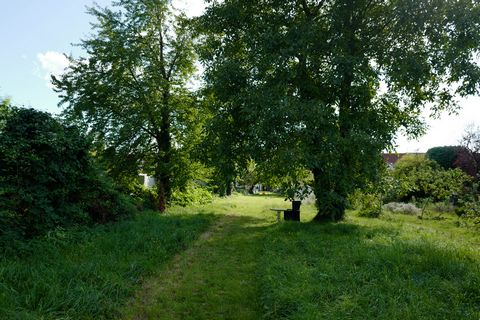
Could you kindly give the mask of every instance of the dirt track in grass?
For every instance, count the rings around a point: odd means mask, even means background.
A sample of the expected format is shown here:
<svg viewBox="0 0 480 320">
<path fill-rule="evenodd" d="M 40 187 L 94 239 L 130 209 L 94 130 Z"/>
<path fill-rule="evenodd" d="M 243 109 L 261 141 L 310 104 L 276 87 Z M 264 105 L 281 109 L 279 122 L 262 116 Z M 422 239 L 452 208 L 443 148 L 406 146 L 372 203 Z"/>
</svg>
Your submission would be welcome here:
<svg viewBox="0 0 480 320">
<path fill-rule="evenodd" d="M 265 220 L 230 214 L 222 217 L 189 248 L 179 254 L 155 276 L 145 280 L 142 288 L 129 304 L 125 313 L 125 319 L 256 319 L 261 318 L 261 312 L 258 300 L 258 290 L 256 278 L 257 262 L 261 252 L 263 229 L 267 227 Z"/>
</svg>

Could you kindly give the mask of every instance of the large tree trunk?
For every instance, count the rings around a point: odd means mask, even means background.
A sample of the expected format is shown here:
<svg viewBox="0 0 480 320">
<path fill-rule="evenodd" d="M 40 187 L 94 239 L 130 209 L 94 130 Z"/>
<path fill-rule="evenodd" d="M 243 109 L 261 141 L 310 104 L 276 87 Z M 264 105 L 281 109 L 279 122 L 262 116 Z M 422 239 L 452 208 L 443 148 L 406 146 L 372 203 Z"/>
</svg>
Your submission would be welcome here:
<svg viewBox="0 0 480 320">
<path fill-rule="evenodd" d="M 326 177 L 322 177 L 322 173 L 321 169 L 316 168 L 312 170 L 314 178 L 314 193 L 316 197 L 316 205 L 318 210 L 317 214 L 314 218 L 314 221 L 322 222 L 329 221 L 339 221 L 343 219 L 346 207 L 346 196 L 340 191 L 335 189 L 335 187 L 331 185 Z"/>
<path fill-rule="evenodd" d="M 338 221 L 343 219 L 345 213 L 348 190 L 351 186 L 347 187 L 348 184 L 354 184 L 355 182 L 351 180 L 352 174 L 351 146 L 346 143 L 350 138 L 351 132 L 351 125 L 355 116 L 355 108 L 357 103 L 353 99 L 352 90 L 352 85 L 354 81 L 355 59 L 357 51 L 357 41 L 355 38 L 354 12 L 352 3 L 348 3 L 347 6 L 344 19 L 345 38 L 345 58 L 339 68 L 343 70 L 342 79 L 337 92 L 339 113 L 338 118 L 339 131 L 338 133 L 340 138 L 337 143 L 336 150 L 338 156 L 338 160 L 344 168 L 336 176 L 332 177 L 326 174 L 322 174 L 322 170 L 318 168 L 314 168 L 312 172 L 314 176 L 314 190 L 318 212 L 314 219 L 316 221 Z"/>
</svg>

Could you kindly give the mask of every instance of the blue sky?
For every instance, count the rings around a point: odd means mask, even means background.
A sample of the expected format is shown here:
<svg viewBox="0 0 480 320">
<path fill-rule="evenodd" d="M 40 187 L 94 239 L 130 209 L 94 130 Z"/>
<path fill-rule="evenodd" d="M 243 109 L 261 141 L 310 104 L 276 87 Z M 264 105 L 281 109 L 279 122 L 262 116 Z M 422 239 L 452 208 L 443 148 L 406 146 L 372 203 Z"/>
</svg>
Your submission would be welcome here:
<svg viewBox="0 0 480 320">
<path fill-rule="evenodd" d="M 51 112 L 56 112 L 60 110 L 57 106 L 58 100 L 57 95 L 48 85 L 46 79 L 51 71 L 57 71 L 64 61 L 61 53 L 79 53 L 79 49 L 72 47 L 70 43 L 78 43 L 80 38 L 88 34 L 90 17 L 86 13 L 86 6 L 93 5 L 93 0 L 16 0 L 12 1 L 3 1 L 0 10 L 0 42 L 2 46 L 0 53 L 0 96 L 10 96 L 15 104 L 30 106 Z M 110 3 L 110 0 L 97 0 L 97 4 L 104 5 Z"/>
<path fill-rule="evenodd" d="M 57 95 L 50 86 L 48 80 L 51 74 L 60 73 L 67 63 L 62 53 L 80 55 L 80 50 L 70 44 L 79 42 L 81 38 L 89 34 L 91 18 L 86 13 L 86 6 L 90 6 L 95 2 L 91 0 L 4 0 L 0 7 L 0 42 L 2 47 L 0 51 L 0 97 L 5 96 L 12 98 L 14 104 L 34 107 L 52 113 L 57 113 L 61 110 L 57 105 L 59 100 Z M 427 120 L 431 128 L 426 135 L 417 141 L 409 141 L 403 137 L 399 137 L 397 151 L 402 152 L 424 151 L 433 146 L 456 144 L 461 136 L 465 127 L 471 123 L 480 124 L 480 97 L 475 97 L 460 100 L 461 111 L 458 116 L 450 116 L 445 114 L 438 120 Z M 190 16 L 200 14 L 204 5 L 202 0 L 174 0 L 176 6 L 185 9 Z M 112 0 L 95 0 L 102 7 L 110 4 Z"/>
</svg>

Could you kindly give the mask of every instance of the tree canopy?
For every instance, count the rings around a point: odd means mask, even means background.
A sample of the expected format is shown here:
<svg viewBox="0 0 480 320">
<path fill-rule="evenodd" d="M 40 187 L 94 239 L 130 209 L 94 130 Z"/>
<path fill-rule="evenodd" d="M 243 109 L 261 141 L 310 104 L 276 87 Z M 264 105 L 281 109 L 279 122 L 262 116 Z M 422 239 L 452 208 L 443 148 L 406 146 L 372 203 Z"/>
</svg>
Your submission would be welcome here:
<svg viewBox="0 0 480 320">
<path fill-rule="evenodd" d="M 480 67 L 474 61 L 480 47 L 480 4 L 471 1 L 423 0 L 356 0 L 352 1 L 336 0 L 227 0 L 223 1 L 210 1 L 206 13 L 197 21 L 204 35 L 204 50 L 201 55 L 206 68 L 205 79 L 219 88 L 215 94 L 223 100 L 230 99 L 244 119 L 250 124 L 248 141 L 255 144 L 254 158 L 258 162 L 273 161 L 271 168 L 290 173 L 297 168 L 309 170 L 314 178 L 314 188 L 319 212 L 316 219 L 342 219 L 346 197 L 353 189 L 377 178 L 382 165 L 381 152 L 393 146 L 395 135 L 400 128 L 413 137 L 425 130 L 419 114 L 428 105 L 435 111 L 455 108 L 455 96 L 479 93 Z M 228 84 L 236 80 L 235 90 L 230 90 Z"/>
<path fill-rule="evenodd" d="M 70 58 L 70 68 L 60 79 L 53 78 L 53 82 L 62 99 L 62 103 L 66 105 L 65 115 L 69 118 L 84 124 L 95 139 L 98 154 L 107 161 L 110 173 L 116 177 L 135 176 L 139 170 L 156 177 L 158 193 L 158 208 L 163 211 L 171 196 L 172 188 L 181 187 L 189 177 L 191 165 L 190 152 L 193 143 L 199 137 L 198 126 L 202 117 L 195 105 L 195 98 L 188 89 L 188 83 L 195 69 L 195 58 L 192 34 L 187 24 L 185 15 L 174 10 L 168 0 L 120 0 L 115 2 L 113 8 L 92 7 L 88 12 L 96 19 L 91 36 L 81 42 L 80 46 L 88 54 L 84 57 Z"/>
<path fill-rule="evenodd" d="M 427 151 L 426 156 L 428 159 L 436 161 L 437 163 L 445 169 L 451 169 L 455 168 L 455 162 L 461 147 L 457 146 L 445 146 L 441 147 L 437 147 L 431 148 Z"/>
</svg>

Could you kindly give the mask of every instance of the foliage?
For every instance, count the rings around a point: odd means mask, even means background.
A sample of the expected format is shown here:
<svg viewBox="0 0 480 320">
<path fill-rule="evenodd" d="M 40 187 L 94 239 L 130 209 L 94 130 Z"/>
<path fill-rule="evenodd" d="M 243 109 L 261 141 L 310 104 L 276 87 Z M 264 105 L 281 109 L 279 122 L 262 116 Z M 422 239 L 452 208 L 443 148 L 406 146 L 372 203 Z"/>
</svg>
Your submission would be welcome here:
<svg viewBox="0 0 480 320">
<path fill-rule="evenodd" d="M 261 182 L 266 182 L 262 175 L 261 166 L 257 165 L 254 161 L 248 161 L 245 169 L 240 170 L 237 182 L 242 185 L 246 188 L 248 193 L 253 195 L 255 185 Z"/>
<path fill-rule="evenodd" d="M 480 224 L 480 202 L 478 201 L 462 201 L 459 206 L 455 209 L 455 213 L 459 216 L 466 219 L 471 221 L 475 224 Z"/>
<path fill-rule="evenodd" d="M 90 142 L 74 127 L 64 125 L 47 114 L 33 109 L 24 109 L 11 107 L 0 135 L 0 233 L 20 236 L 29 238 L 61 226 L 99 222 L 103 223 L 114 220 L 131 213 L 133 209 L 128 200 L 115 189 L 111 181 L 96 168 L 89 155 Z"/>
<path fill-rule="evenodd" d="M 132 197 L 136 203 L 137 207 L 144 210 L 155 210 L 158 206 L 156 203 L 157 197 L 158 199 L 155 189 L 151 188 L 148 188 L 144 186 L 134 182 L 129 184 L 126 190 Z"/>
<path fill-rule="evenodd" d="M 366 188 L 362 189 L 358 189 L 351 193 L 347 199 L 348 207 L 351 209 L 357 210 L 358 215 L 362 217 L 377 218 L 382 214 L 382 207 L 384 195 L 385 191 L 384 192 L 385 186 L 381 181 L 376 184 L 369 184 Z"/>
<path fill-rule="evenodd" d="M 212 201 L 213 197 L 211 191 L 206 187 L 193 182 L 192 182 L 183 189 L 174 190 L 172 197 L 172 204 L 182 206 L 184 207 L 192 205 L 200 205 L 208 203 Z"/>
<path fill-rule="evenodd" d="M 8 117 L 11 110 L 10 101 L 9 99 L 4 99 L 0 98 L 0 130 L 2 130 Z"/>
<path fill-rule="evenodd" d="M 205 125 L 205 136 L 203 141 L 200 145 L 201 158 L 205 164 L 215 169 L 213 182 L 221 196 L 230 196 L 232 193 L 232 187 L 237 177 L 246 175 L 253 173 L 249 178 L 255 178 L 255 164 L 251 161 L 247 145 L 247 141 L 248 123 L 240 117 L 240 110 L 238 105 L 239 101 L 228 101 L 228 99 L 235 100 L 228 95 L 232 95 L 239 89 L 233 84 L 220 84 L 212 85 L 213 81 L 211 78 L 207 78 L 206 84 L 202 91 L 203 95 L 206 97 L 204 102 L 210 116 L 207 119 Z M 235 74 L 230 74 L 232 78 L 239 77 Z M 220 85 L 224 85 L 228 88 L 219 88 Z M 258 181 L 249 185 L 253 187 Z M 237 81 L 237 79 L 228 79 L 232 81 Z"/>
<path fill-rule="evenodd" d="M 459 169 L 447 170 L 442 169 L 439 164 L 432 160 L 425 159 L 423 156 L 408 155 L 401 158 L 397 163 L 392 173 L 392 175 L 400 187 L 397 191 L 396 198 L 399 200 L 410 200 L 414 197 L 419 199 L 424 198 L 431 198 L 435 201 L 441 201 L 448 200 L 453 196 L 462 194 L 467 183 L 471 181 L 469 177 Z"/>
<path fill-rule="evenodd" d="M 437 162 L 442 168 L 446 170 L 455 168 L 454 164 L 457 158 L 457 155 L 459 151 L 459 146 L 444 146 L 442 147 L 437 147 L 431 148 L 427 151 L 426 155 L 427 159 L 433 160 Z"/>
<path fill-rule="evenodd" d="M 312 178 L 310 173 L 305 170 L 292 170 L 289 172 L 283 172 L 283 174 L 278 170 L 274 169 L 270 172 L 265 172 L 272 166 L 266 166 L 259 169 L 265 171 L 263 180 L 272 187 L 277 189 L 276 191 L 285 198 L 290 201 L 301 201 L 307 198 L 313 192 L 312 187 Z"/>
<path fill-rule="evenodd" d="M 53 83 L 62 98 L 62 103 L 67 105 L 65 112 L 67 118 L 81 123 L 87 127 L 94 138 L 97 155 L 102 157 L 112 175 L 119 180 L 122 176 L 135 177 L 140 169 L 157 179 L 158 209 L 163 211 L 171 196 L 171 191 L 177 187 L 181 188 L 191 175 L 193 161 L 190 157 L 192 146 L 198 142 L 203 113 L 196 107 L 195 97 L 186 87 L 195 69 L 192 33 L 187 25 L 185 15 L 174 10 L 168 0 L 121 0 L 114 2 L 114 9 L 94 7 L 89 9 L 89 13 L 96 19 L 91 36 L 81 42 L 80 46 L 88 53 L 88 57 L 70 58 L 70 65 L 66 73 L 59 79 L 53 77 Z"/>
<path fill-rule="evenodd" d="M 342 219 L 347 195 L 377 177 L 382 167 L 381 152 L 390 147 L 397 131 L 402 128 L 413 137 L 423 132 L 420 116 L 424 106 L 431 103 L 434 111 L 452 110 L 456 94 L 465 95 L 478 93 L 480 68 L 474 61 L 474 55 L 479 48 L 480 36 L 475 31 L 480 20 L 479 3 L 463 0 L 458 2 L 415 0 L 396 2 L 374 1 L 305 1 L 291 0 L 255 1 L 233 0 L 229 1 L 210 1 L 205 14 L 197 20 L 203 34 L 204 50 L 200 53 L 205 66 L 206 78 L 222 88 L 221 93 L 228 96 L 221 101 L 231 102 L 240 118 L 250 122 L 247 139 L 255 162 L 276 161 L 275 167 L 292 169 L 297 168 L 311 171 L 315 181 L 314 189 L 319 212 L 317 219 Z M 234 90 L 227 90 L 227 84 L 236 80 Z M 380 83 L 386 84 L 386 90 L 380 90 Z"/>
<path fill-rule="evenodd" d="M 358 215 L 362 217 L 377 218 L 379 217 L 382 212 L 382 207 L 381 198 L 378 194 L 372 193 L 365 193 L 367 194 L 362 194 L 362 195 L 359 200 L 360 200 Z"/>
<path fill-rule="evenodd" d="M 132 219 L 90 228 L 85 227 L 67 230 L 58 229 L 50 232 L 42 238 L 23 243 L 23 250 L 0 255 L 0 319 L 119 319 L 121 310 L 136 290 L 141 290 L 141 281 L 150 275 L 155 274 L 170 261 L 172 257 L 191 243 L 207 228 L 214 219 L 211 215 L 190 214 L 186 215 L 172 210 L 168 216 L 161 216 L 153 212 L 143 213 Z"/>
</svg>

